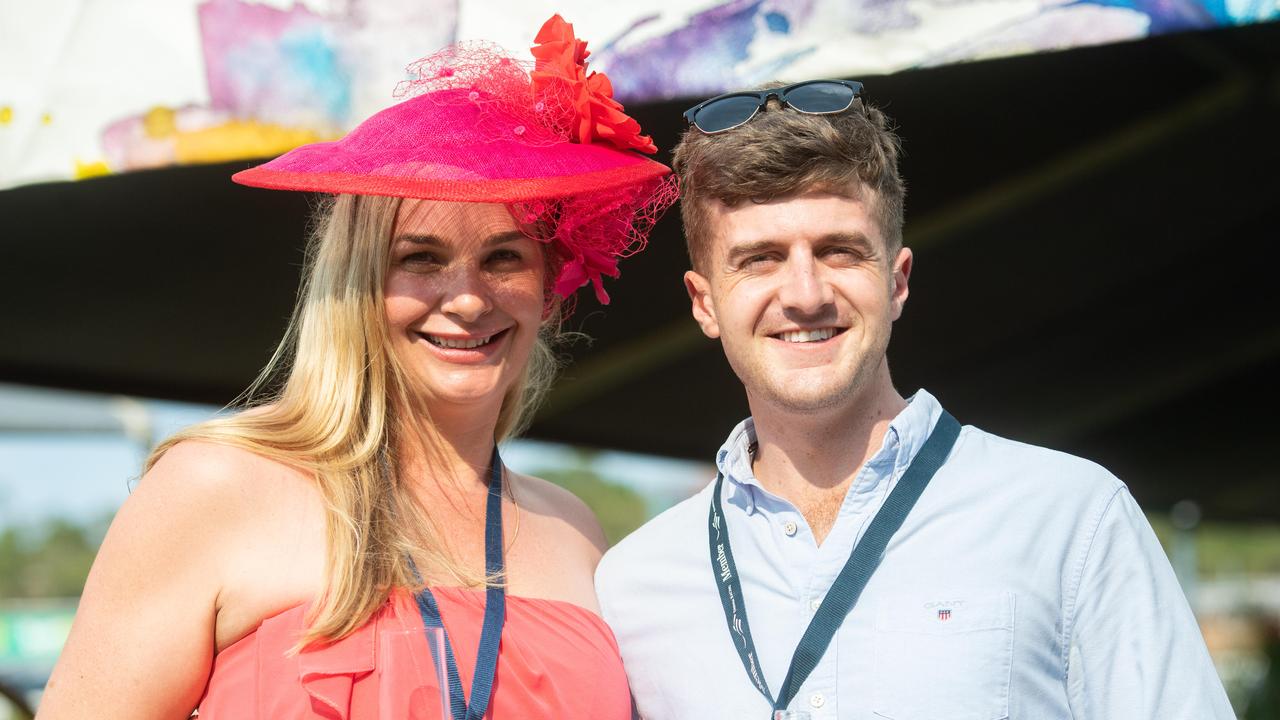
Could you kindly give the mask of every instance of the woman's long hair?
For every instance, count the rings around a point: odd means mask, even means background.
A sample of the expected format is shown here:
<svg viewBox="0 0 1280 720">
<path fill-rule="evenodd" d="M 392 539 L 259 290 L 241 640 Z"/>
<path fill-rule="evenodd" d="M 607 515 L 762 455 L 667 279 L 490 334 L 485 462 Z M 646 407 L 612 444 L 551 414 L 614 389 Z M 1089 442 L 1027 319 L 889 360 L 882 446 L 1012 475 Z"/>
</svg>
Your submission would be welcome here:
<svg viewBox="0 0 1280 720">
<path fill-rule="evenodd" d="M 325 586 L 308 616 L 309 628 L 298 647 L 316 641 L 340 639 L 364 624 L 385 601 L 392 588 L 418 585 L 407 559 L 412 555 L 465 584 L 483 584 L 488 578 L 462 567 L 442 549 L 438 531 L 399 480 L 397 449 L 416 442 L 430 460 L 440 445 L 421 395 L 391 349 L 382 296 L 399 199 L 342 194 L 322 207 L 308 245 L 302 286 L 285 336 L 265 369 L 236 403 L 247 410 L 192 426 L 163 441 L 151 454 L 145 466 L 148 471 L 168 449 L 185 440 L 201 440 L 235 446 L 313 474 L 326 510 L 327 557 Z M 544 324 L 523 374 L 504 396 L 494 435 L 499 441 L 522 429 L 554 377 L 557 362 L 549 344 L 559 330 L 555 322 Z"/>
</svg>

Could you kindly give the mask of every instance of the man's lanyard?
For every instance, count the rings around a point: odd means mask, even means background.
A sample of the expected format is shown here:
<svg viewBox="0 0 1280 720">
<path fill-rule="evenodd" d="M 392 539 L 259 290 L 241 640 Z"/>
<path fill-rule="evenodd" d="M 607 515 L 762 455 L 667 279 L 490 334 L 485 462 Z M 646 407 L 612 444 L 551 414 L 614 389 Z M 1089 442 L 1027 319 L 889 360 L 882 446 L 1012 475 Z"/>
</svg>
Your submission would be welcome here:
<svg viewBox="0 0 1280 720">
<path fill-rule="evenodd" d="M 452 647 L 446 631 L 445 636 L 445 651 L 447 663 L 448 688 L 452 720 L 479 720 L 485 716 L 495 675 L 500 637 L 505 618 L 505 604 L 502 518 L 501 514 L 502 464 L 496 445 L 491 458 L 486 514 L 485 543 L 487 587 L 483 621 L 469 703 L 464 694 Z M 425 587 L 414 596 L 426 629 L 444 628 L 439 607 L 429 588 Z M 416 579 L 422 581 L 415 566 L 413 570 Z"/>
<path fill-rule="evenodd" d="M 960 424 L 944 410 L 932 432 L 887 498 L 834 581 L 804 633 L 795 651 L 779 695 L 775 700 L 766 683 L 749 627 L 743 594 L 722 510 L 721 493 L 724 475 L 718 474 L 713 492 L 709 520 L 710 558 L 730 634 L 749 678 L 776 710 L 784 710 L 821 659 L 847 614 L 851 610 L 875 569 L 890 539 L 900 527 L 923 491 L 949 454 L 960 432 Z"/>
</svg>

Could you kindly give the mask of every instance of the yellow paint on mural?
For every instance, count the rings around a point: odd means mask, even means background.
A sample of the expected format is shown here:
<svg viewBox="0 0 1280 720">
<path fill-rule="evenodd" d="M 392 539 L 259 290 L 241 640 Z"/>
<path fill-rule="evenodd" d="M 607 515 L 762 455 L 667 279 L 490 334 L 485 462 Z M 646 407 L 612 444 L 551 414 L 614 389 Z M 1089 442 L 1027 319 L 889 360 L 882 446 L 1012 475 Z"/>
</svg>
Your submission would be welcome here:
<svg viewBox="0 0 1280 720">
<path fill-rule="evenodd" d="M 11 123 L 13 118 L 13 112 L 12 107 L 5 105 L 7 106 L 0 106 L 0 125 L 7 125 Z"/>
<path fill-rule="evenodd" d="M 87 162 L 76 159 L 75 161 L 74 178 L 78 180 L 95 177 L 103 176 L 111 174 L 111 170 L 105 162 L 100 160 Z"/>
<path fill-rule="evenodd" d="M 205 129 L 176 133 L 176 160 L 180 163 L 210 163 L 277 155 L 304 144 L 336 139 L 337 135 L 325 134 L 309 128 L 292 128 L 252 121 L 232 121 Z"/>
<path fill-rule="evenodd" d="M 161 106 L 155 106 L 144 115 L 142 121 L 144 133 L 150 138 L 157 139 L 164 138 L 174 134 L 176 130 L 175 113 L 173 109 Z"/>
</svg>

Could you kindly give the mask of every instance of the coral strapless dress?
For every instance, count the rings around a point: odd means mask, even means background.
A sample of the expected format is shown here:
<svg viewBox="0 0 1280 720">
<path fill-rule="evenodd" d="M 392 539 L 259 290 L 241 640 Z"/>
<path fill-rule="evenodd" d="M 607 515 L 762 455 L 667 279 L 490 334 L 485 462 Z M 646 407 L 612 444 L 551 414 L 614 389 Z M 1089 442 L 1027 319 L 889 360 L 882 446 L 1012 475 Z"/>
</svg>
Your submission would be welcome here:
<svg viewBox="0 0 1280 720">
<path fill-rule="evenodd" d="M 264 620 L 257 630 L 217 654 L 199 713 L 200 720 L 296 720 L 322 718 L 329 720 L 381 720 L 403 714 L 391 708 L 389 688 L 410 688 L 426 674 L 410 662 L 390 662 L 378 645 L 400 632 L 418 646 L 417 656 L 429 653 L 419 610 L 409 592 L 397 591 L 367 624 L 339 642 L 289 655 L 303 629 L 306 606 L 299 606 Z M 632 703 L 615 639 L 604 621 L 588 610 L 566 602 L 508 596 L 495 679 L 487 716 L 496 720 L 589 718 L 593 720 L 630 720 Z M 484 592 L 458 588 L 433 588 L 457 661 L 461 682 L 469 694 L 483 616 Z M 411 718 L 438 719 L 440 711 L 424 694 L 420 702 L 414 699 Z"/>
</svg>

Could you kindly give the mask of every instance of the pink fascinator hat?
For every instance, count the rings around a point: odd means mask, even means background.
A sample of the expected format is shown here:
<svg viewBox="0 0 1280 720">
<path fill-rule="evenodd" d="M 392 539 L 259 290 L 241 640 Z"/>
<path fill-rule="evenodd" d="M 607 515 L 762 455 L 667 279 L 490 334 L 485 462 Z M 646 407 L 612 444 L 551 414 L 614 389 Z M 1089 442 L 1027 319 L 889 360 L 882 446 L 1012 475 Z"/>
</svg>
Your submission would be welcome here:
<svg viewBox="0 0 1280 720">
<path fill-rule="evenodd" d="M 547 244 L 555 262 L 553 291 L 567 299 L 580 287 L 592 283 L 598 301 L 608 303 L 602 276 L 619 276 L 618 259 L 642 250 L 654 223 L 679 195 L 671 169 L 641 154 L 657 152 L 652 142 L 612 96 L 612 88 L 605 74 L 587 71 L 587 43 L 574 37 L 572 27 L 557 14 L 545 23 L 535 38 L 532 63 L 509 57 L 498 47 L 485 43 L 458 43 L 408 66 L 409 78 L 395 89 L 403 101 L 368 118 L 341 140 L 302 146 L 264 164 L 236 174 L 232 180 L 245 185 L 273 189 L 505 204 L 520 226 L 539 228 L 534 238 Z"/>
</svg>

